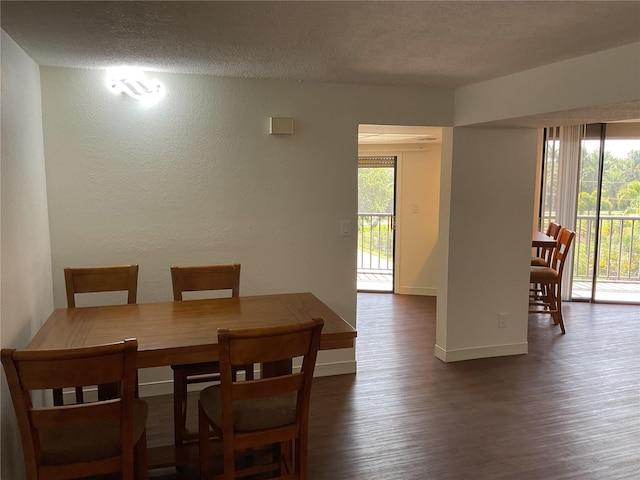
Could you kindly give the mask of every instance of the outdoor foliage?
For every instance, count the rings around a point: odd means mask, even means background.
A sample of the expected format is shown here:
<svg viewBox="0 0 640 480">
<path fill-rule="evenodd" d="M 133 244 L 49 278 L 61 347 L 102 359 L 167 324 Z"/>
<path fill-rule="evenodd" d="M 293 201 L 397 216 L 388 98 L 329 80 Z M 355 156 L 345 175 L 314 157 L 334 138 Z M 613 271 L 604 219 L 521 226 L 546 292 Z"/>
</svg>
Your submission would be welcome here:
<svg viewBox="0 0 640 480">
<path fill-rule="evenodd" d="M 602 186 L 600 204 L 600 224 L 597 273 L 599 279 L 618 280 L 640 280 L 640 150 L 633 150 L 624 158 L 618 158 L 609 152 L 605 152 L 602 176 Z M 576 239 L 574 247 L 574 278 L 590 279 L 594 268 L 593 262 L 596 237 L 595 221 L 598 205 L 599 153 L 597 149 L 590 152 L 583 148 L 581 161 L 577 210 Z M 554 181 L 557 177 L 557 171 L 547 171 L 547 181 Z M 555 189 L 551 189 L 550 195 L 555 195 Z"/>
<path fill-rule="evenodd" d="M 358 169 L 358 213 L 393 213 L 394 185 L 394 168 L 366 168 L 362 167 Z"/>
<path fill-rule="evenodd" d="M 358 249 L 370 255 L 367 259 L 370 263 L 370 269 L 387 268 L 385 263 L 392 260 L 393 254 L 393 232 L 391 224 L 391 216 L 394 210 L 394 168 L 374 167 L 370 168 L 360 167 L 358 171 L 358 211 L 359 215 L 358 230 Z"/>
</svg>

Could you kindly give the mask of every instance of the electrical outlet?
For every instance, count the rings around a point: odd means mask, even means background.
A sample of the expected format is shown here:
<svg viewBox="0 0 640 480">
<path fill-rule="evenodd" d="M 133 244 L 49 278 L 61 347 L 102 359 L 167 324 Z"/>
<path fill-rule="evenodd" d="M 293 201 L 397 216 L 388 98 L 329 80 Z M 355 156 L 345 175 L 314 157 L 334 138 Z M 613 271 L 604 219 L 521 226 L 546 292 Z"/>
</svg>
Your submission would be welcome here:
<svg viewBox="0 0 640 480">
<path fill-rule="evenodd" d="M 501 328 L 506 328 L 507 326 L 507 313 L 500 313 L 498 316 L 498 327 Z"/>
</svg>

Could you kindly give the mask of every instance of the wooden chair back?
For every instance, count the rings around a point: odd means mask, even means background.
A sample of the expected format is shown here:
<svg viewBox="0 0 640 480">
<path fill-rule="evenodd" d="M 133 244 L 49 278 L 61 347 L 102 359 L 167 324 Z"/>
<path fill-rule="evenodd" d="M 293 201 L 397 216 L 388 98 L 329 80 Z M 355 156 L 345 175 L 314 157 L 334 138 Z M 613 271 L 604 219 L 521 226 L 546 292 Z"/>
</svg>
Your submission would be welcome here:
<svg viewBox="0 0 640 480">
<path fill-rule="evenodd" d="M 557 238 L 557 245 L 548 266 L 556 271 L 559 279 L 558 282 L 562 278 L 562 274 L 567 256 L 576 233 L 566 228 L 561 228 Z"/>
<path fill-rule="evenodd" d="M 240 264 L 231 264 L 227 265 L 189 266 L 175 266 L 171 267 L 171 272 L 174 300 L 179 301 L 183 300 L 183 292 L 196 291 L 231 290 L 231 295 L 235 297 L 239 296 L 240 278 Z"/>
<path fill-rule="evenodd" d="M 314 319 L 306 323 L 264 328 L 228 330 L 222 329 L 218 331 L 219 356 L 221 381 L 221 428 L 224 456 L 224 478 L 235 478 L 238 474 L 234 464 L 236 451 L 275 444 L 282 444 L 282 449 L 289 457 L 283 456 L 286 465 L 273 466 L 280 471 L 280 478 L 307 479 L 308 419 L 312 379 L 319 347 L 321 331 L 324 323 L 322 319 Z M 295 397 L 295 421 L 290 424 L 250 431 L 238 431 L 234 426 L 234 403 L 239 402 L 267 401 L 271 398 L 286 395 Z M 301 371 L 280 371 L 280 375 L 254 380 L 236 380 L 233 375 L 234 367 L 247 364 L 290 363 L 297 357 L 302 357 Z"/>
<path fill-rule="evenodd" d="M 118 472 L 126 479 L 134 479 L 134 400 L 136 380 L 136 364 L 137 342 L 134 338 L 113 344 L 60 350 L 27 350 L 1 349 L 1 359 L 6 375 L 21 434 L 27 480 L 67 479 Z M 33 391 L 68 387 L 97 385 L 104 383 L 121 383 L 121 397 L 111 400 L 55 407 L 35 407 L 31 396 Z M 116 449 L 105 448 L 105 452 L 93 451 L 90 457 L 81 456 L 79 461 L 74 461 L 76 451 L 72 448 L 84 446 L 70 444 L 68 451 L 59 445 L 69 432 L 89 432 L 94 436 L 99 436 L 110 422 L 119 422 L 120 438 Z M 98 455 L 109 451 L 107 456 Z M 63 450 L 56 453 L 56 447 Z"/>
<path fill-rule="evenodd" d="M 559 233 L 562 227 L 558 224 L 554 222 L 550 222 L 548 225 L 546 232 L 546 235 L 557 239 Z"/>
<path fill-rule="evenodd" d="M 91 267 L 65 268 L 64 270 L 67 300 L 67 304 L 69 308 L 75 308 L 75 294 L 84 293 L 106 292 L 115 291 L 128 291 L 127 304 L 135 304 L 137 300 L 137 295 L 138 273 L 139 267 L 136 263 L 131 265 Z"/>
</svg>

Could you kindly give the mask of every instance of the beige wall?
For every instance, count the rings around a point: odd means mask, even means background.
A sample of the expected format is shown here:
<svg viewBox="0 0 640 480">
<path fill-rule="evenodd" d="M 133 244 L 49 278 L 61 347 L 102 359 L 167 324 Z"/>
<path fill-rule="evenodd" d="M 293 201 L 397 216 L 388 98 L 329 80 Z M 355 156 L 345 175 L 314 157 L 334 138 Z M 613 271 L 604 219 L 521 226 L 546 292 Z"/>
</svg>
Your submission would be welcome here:
<svg viewBox="0 0 640 480">
<path fill-rule="evenodd" d="M 398 210 L 398 242 L 396 252 L 397 271 L 396 290 L 399 293 L 437 296 L 437 279 L 438 267 L 437 254 L 440 181 L 440 169 L 441 149 L 438 143 L 419 151 L 403 151 L 399 168 L 400 182 L 397 202 Z"/>
<path fill-rule="evenodd" d="M 0 201 L 1 238 L 0 271 L 0 343 L 2 347 L 24 348 L 53 307 L 51 268 L 51 257 L 47 211 L 40 94 L 40 79 L 38 67 L 2 30 L 1 47 L 2 93 L 0 106 L 2 130 L 1 136 Z M 0 393 L 1 479 L 20 479 L 24 475 L 19 435 L 14 412 L 6 381 L 3 374 Z"/>
</svg>

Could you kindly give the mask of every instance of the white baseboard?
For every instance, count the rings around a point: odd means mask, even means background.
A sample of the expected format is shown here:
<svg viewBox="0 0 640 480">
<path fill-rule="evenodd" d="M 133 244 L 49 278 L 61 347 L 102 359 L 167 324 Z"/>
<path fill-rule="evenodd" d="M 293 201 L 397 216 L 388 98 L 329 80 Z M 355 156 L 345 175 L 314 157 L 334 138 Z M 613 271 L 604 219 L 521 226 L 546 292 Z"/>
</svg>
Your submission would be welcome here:
<svg viewBox="0 0 640 480">
<path fill-rule="evenodd" d="M 357 365 L 355 360 L 351 361 L 329 363 L 316 364 L 314 373 L 314 377 L 322 377 L 357 373 L 356 372 Z M 148 397 L 173 394 L 173 380 L 162 380 L 164 381 L 141 383 L 139 386 L 139 397 Z M 201 383 L 199 384 L 192 384 L 188 385 L 188 391 L 197 391 L 207 387 L 208 383 Z"/>
<path fill-rule="evenodd" d="M 493 357 L 528 354 L 528 343 L 499 345 L 453 350 L 445 350 L 436 344 L 434 353 L 436 357 L 445 362 L 451 362 L 475 359 Z"/>
<path fill-rule="evenodd" d="M 412 295 L 427 296 L 437 296 L 437 289 L 429 287 L 416 287 L 402 286 L 398 286 L 395 293 L 400 294 Z"/>
<path fill-rule="evenodd" d="M 321 377 L 342 375 L 349 374 L 355 374 L 357 370 L 357 364 L 355 360 L 350 361 L 338 362 L 329 363 L 316 364 L 314 372 L 314 377 Z"/>
</svg>

